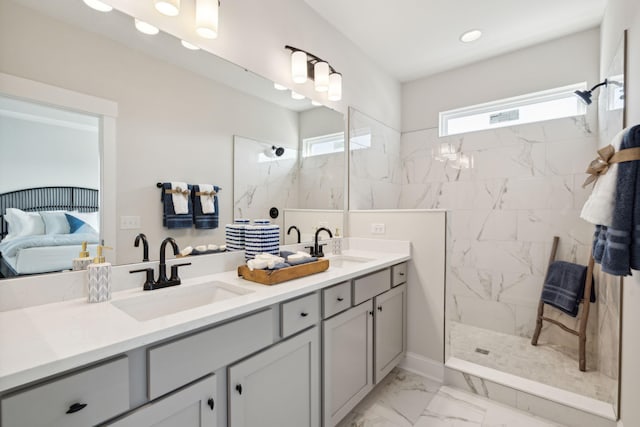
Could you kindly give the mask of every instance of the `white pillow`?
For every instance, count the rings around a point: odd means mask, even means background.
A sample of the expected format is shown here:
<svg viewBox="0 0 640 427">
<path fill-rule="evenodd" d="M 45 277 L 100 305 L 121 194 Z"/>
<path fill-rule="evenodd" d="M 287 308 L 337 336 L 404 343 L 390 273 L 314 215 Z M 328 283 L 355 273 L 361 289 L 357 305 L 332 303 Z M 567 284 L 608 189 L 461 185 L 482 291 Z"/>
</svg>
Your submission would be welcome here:
<svg viewBox="0 0 640 427">
<path fill-rule="evenodd" d="M 94 212 L 82 212 L 74 211 L 72 212 L 67 212 L 68 214 L 77 218 L 83 221 L 91 226 L 95 231 L 99 233 L 100 229 L 100 219 L 98 211 Z"/>
<path fill-rule="evenodd" d="M 65 211 L 44 211 L 39 213 L 43 220 L 45 227 L 45 234 L 49 235 L 52 234 L 70 234 L 70 226 L 65 214 Z"/>
<path fill-rule="evenodd" d="M 6 211 L 5 219 L 8 224 L 8 234 L 4 240 L 9 240 L 18 237 L 34 235 L 43 235 L 45 232 L 45 225 L 42 218 L 38 212 L 27 212 L 14 208 L 7 208 Z"/>
</svg>

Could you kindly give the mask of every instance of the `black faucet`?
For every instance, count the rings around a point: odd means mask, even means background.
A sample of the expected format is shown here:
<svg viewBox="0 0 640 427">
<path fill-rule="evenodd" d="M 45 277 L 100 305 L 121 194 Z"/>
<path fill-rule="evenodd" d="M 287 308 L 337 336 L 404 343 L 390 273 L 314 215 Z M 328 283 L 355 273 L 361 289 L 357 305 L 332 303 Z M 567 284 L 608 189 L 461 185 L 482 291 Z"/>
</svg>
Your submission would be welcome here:
<svg viewBox="0 0 640 427">
<path fill-rule="evenodd" d="M 334 238 L 330 230 L 326 228 L 322 227 L 321 227 L 316 230 L 313 250 L 314 252 L 310 255 L 317 257 L 324 257 L 324 255 L 322 247 L 327 245 L 325 244 L 319 244 L 318 237 L 319 239 L 319 233 L 322 231 L 326 231 L 329 235 L 330 238 Z"/>
<path fill-rule="evenodd" d="M 129 271 L 131 273 L 146 272 L 146 279 L 143 286 L 143 290 L 151 290 L 174 286 L 181 284 L 181 280 L 178 275 L 178 268 L 182 266 L 191 265 L 191 263 L 187 263 L 173 264 L 171 267 L 171 277 L 167 279 L 166 270 L 166 247 L 167 243 L 170 243 L 173 249 L 174 255 L 178 255 L 179 251 L 178 245 L 173 238 L 169 237 L 163 240 L 160 247 L 160 256 L 158 280 L 156 281 L 153 280 L 153 268 L 147 268 Z M 144 234 L 140 234 L 139 236 L 143 236 L 143 242 L 147 242 L 144 238 Z M 136 238 L 136 242 L 138 242 L 138 238 Z"/>
<path fill-rule="evenodd" d="M 138 248 L 141 240 L 143 244 L 143 258 L 142 262 L 148 262 L 149 260 L 149 248 L 147 238 L 145 234 L 141 233 L 135 237 L 134 246 Z"/>
<path fill-rule="evenodd" d="M 297 233 L 297 243 L 301 243 L 301 233 L 299 229 L 294 225 L 293 225 L 289 227 L 287 231 L 287 235 L 289 235 L 292 230 L 295 230 Z"/>
</svg>

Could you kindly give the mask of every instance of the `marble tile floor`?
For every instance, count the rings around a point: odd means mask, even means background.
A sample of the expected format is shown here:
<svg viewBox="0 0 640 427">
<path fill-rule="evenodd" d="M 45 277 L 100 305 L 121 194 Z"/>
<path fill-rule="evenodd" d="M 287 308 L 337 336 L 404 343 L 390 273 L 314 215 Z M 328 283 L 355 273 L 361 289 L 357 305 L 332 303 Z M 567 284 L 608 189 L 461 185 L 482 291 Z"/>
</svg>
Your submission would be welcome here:
<svg viewBox="0 0 640 427">
<path fill-rule="evenodd" d="M 562 427 L 560 425 L 487 399 L 453 388 L 441 385 L 440 383 L 410 372 L 396 368 L 358 405 L 339 423 L 337 427 Z"/>
<path fill-rule="evenodd" d="M 590 362 L 590 356 L 587 355 L 588 370 L 584 373 L 578 370 L 577 352 L 556 345 L 544 344 L 544 336 L 541 336 L 538 346 L 532 346 L 529 338 L 506 334 L 451 321 L 450 326 L 450 356 L 549 385 L 609 403 L 614 403 L 617 390 L 617 381 L 595 370 Z M 477 347 L 490 352 L 486 355 L 476 351 Z"/>
</svg>

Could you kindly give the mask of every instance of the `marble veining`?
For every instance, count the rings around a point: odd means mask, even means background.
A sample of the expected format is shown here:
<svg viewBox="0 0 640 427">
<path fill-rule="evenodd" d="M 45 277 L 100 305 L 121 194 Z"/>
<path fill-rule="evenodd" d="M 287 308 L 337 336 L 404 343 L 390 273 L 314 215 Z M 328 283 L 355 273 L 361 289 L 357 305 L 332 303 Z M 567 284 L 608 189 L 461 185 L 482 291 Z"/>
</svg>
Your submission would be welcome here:
<svg viewBox="0 0 640 427">
<path fill-rule="evenodd" d="M 494 427 L 502 426 L 516 427 L 561 427 L 560 425 L 480 397 L 480 393 L 473 395 L 461 390 L 441 385 L 440 383 L 401 369 L 396 368 L 350 413 L 339 423 L 338 427 Z"/>
</svg>

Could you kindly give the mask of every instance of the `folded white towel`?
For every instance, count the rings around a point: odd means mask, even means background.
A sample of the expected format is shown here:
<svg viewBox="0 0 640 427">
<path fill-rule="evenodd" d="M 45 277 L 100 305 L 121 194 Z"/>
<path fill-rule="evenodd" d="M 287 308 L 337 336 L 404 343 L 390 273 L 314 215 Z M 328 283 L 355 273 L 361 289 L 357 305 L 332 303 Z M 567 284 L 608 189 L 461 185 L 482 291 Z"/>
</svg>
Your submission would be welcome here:
<svg viewBox="0 0 640 427">
<path fill-rule="evenodd" d="M 188 187 L 187 183 L 183 182 L 171 182 L 171 189 L 179 191 L 172 193 L 172 199 L 174 207 L 175 214 L 188 214 L 188 202 L 189 198 Z"/>
<path fill-rule="evenodd" d="M 252 271 L 255 269 L 266 269 L 269 263 L 265 260 L 257 259 L 252 259 L 247 261 L 247 265 L 250 270 Z"/>
<path fill-rule="evenodd" d="M 612 225 L 615 202 L 616 185 L 618 170 L 618 163 L 611 164 L 604 175 L 600 175 L 597 180 L 590 196 L 584 205 L 580 215 L 581 218 L 595 225 L 603 225 L 609 227 Z M 611 143 L 617 153 L 619 151 L 621 142 L 627 129 L 618 133 L 611 142 Z"/>
<path fill-rule="evenodd" d="M 186 256 L 190 255 L 193 251 L 193 248 L 190 246 L 188 246 L 184 248 L 180 253 L 182 256 Z"/>
<path fill-rule="evenodd" d="M 217 245 L 213 244 L 208 244 L 207 246 L 207 250 L 217 250 L 220 248 Z"/>
<path fill-rule="evenodd" d="M 205 245 L 199 245 L 195 247 L 196 250 L 200 252 L 205 252 L 207 250 L 207 246 Z"/>
<path fill-rule="evenodd" d="M 295 253 L 300 255 L 304 258 L 309 258 L 312 256 L 308 253 L 303 251 L 298 251 Z"/>
<path fill-rule="evenodd" d="M 214 196 L 204 195 L 199 196 L 203 214 L 211 214 L 215 213 Z M 214 191 L 214 186 L 210 184 L 199 184 L 199 191 L 202 192 L 210 193 Z"/>
</svg>

